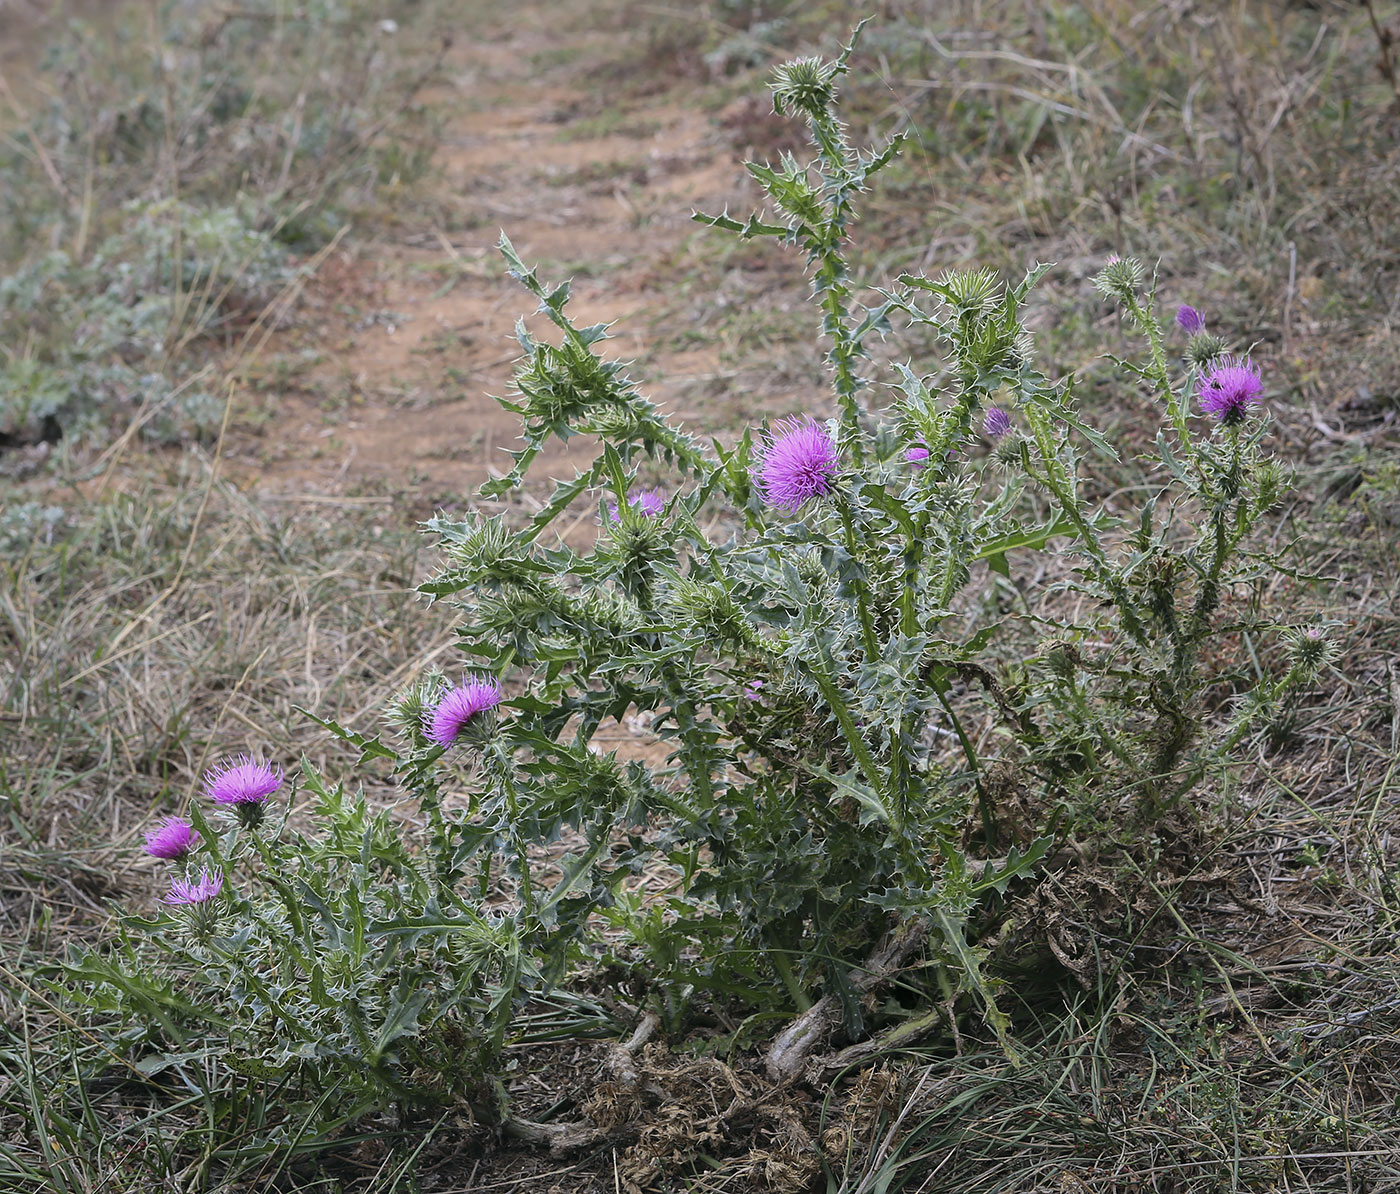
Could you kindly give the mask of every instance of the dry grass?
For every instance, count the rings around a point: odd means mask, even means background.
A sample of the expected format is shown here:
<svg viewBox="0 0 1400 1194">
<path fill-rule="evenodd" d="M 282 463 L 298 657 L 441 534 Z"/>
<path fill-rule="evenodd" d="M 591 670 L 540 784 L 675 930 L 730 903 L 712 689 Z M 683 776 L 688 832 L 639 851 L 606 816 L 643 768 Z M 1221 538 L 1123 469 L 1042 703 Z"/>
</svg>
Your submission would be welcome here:
<svg viewBox="0 0 1400 1194">
<path fill-rule="evenodd" d="M 7 650 L 2 682 L 7 739 L 3 789 L 9 831 L 26 850 L 85 860 L 119 879 L 128 869 L 137 821 L 184 806 L 204 768 L 231 743 L 287 758 L 305 752 L 322 759 L 327 744 L 296 705 L 362 720 L 373 712 L 387 679 L 407 674 L 412 662 L 432 653 L 429 626 L 410 594 L 418 564 L 419 539 L 397 523 L 388 497 L 331 502 L 332 521 L 324 503 L 260 504 L 208 476 L 208 463 L 190 457 L 168 475 L 143 477 L 137 495 L 118 494 L 81 511 L 80 520 L 8 565 L 0 607 Z M 198 486 L 211 489 L 202 509 L 189 495 Z"/>
</svg>

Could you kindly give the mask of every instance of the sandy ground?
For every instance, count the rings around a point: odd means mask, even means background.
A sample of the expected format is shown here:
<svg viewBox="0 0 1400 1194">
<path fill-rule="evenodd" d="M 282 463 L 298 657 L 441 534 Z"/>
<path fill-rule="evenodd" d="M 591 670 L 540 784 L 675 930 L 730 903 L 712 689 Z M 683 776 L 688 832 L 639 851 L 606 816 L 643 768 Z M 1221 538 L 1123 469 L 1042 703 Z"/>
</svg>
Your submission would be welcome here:
<svg viewBox="0 0 1400 1194">
<path fill-rule="evenodd" d="M 667 303 L 678 251 L 699 229 L 689 218 L 694 208 L 720 210 L 732 197 L 749 195 L 739 154 L 710 117 L 670 95 L 626 103 L 623 128 L 592 135 L 577 116 L 582 86 L 541 85 L 534 62 L 560 42 L 546 20 L 548 5 L 528 6 L 498 39 L 457 38 L 445 64 L 445 78 L 419 97 L 442 121 L 432 184 L 446 226 L 361 242 L 328 258 L 309 285 L 290 329 L 272 336 L 249 371 L 266 392 L 245 394 L 226 453 L 235 476 L 262 491 L 292 495 L 411 491 L 424 495 L 421 505 L 452 504 L 509 463 L 505 451 L 516 444 L 519 420 L 492 398 L 510 392 L 511 365 L 519 353 L 513 324 L 534 302 L 506 272 L 494 245 L 502 229 L 546 281 L 574 276 L 570 313 L 577 322 L 618 321 L 605 352 L 623 359 L 647 358 L 637 375 L 647 395 L 684 419 L 696 383 L 722 377 L 713 349 L 666 351 L 653 314 Z M 571 476 L 589 448 L 579 448 L 574 462 L 561 445 L 542 464 L 544 472 Z"/>
</svg>

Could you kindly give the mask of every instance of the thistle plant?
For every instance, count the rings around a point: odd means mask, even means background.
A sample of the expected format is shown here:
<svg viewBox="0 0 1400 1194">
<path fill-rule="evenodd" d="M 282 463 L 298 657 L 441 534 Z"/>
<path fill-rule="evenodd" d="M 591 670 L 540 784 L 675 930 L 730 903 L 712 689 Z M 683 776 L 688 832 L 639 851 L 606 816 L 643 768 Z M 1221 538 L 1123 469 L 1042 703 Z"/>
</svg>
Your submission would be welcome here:
<svg viewBox="0 0 1400 1194">
<path fill-rule="evenodd" d="M 869 307 L 856 303 L 844 243 L 859 193 L 898 150 L 897 140 L 867 153 L 851 149 L 834 104 L 851 46 L 836 61 L 799 60 L 776 71 L 774 107 L 808 123 L 816 159 L 748 167 L 770 202 L 769 213 L 695 217 L 722 232 L 802 247 L 827 338 L 836 417 L 800 411 L 727 445 L 701 445 L 642 396 L 621 365 L 596 353 L 608 329 L 570 321 L 567 284 L 546 285 L 502 237 L 506 263 L 559 333 L 557 346 L 518 329 L 523 354 L 506 407 L 521 415 L 525 435 L 510 474 L 482 489 L 488 498 L 514 491 L 549 438 L 596 437 L 598 454 L 523 526 L 503 516 L 431 519 L 445 563 L 422 592 L 460 608 L 460 644 L 471 665 L 509 692 L 465 771 L 412 728 L 394 758 L 411 790 L 436 809 L 444 782 L 465 788 L 467 808 L 435 819 L 437 878 L 448 887 L 510 885 L 522 944 L 555 976 L 583 949 L 597 956 L 596 924 L 623 930 L 633 949 L 606 947 L 656 986 L 662 1003 L 698 993 L 808 1014 L 837 1007 L 848 1033 L 861 1032 L 867 1012 L 859 994 L 876 956 L 891 970 L 927 941 L 938 980 L 929 997 L 970 990 L 999 1035 L 1007 1025 L 971 930 L 978 902 L 1032 871 L 1054 839 L 998 825 L 990 775 L 1028 792 L 1035 807 L 1121 823 L 1156 819 L 1217 766 L 1269 702 L 1257 699 L 1226 735 L 1205 730 L 1207 711 L 1234 698 L 1240 677 L 1201 662 L 1206 644 L 1241 627 L 1221 619 L 1221 603 L 1269 566 L 1247 550 L 1254 525 L 1281 498 L 1285 477 L 1261 452 L 1266 420 L 1253 418 L 1263 382 L 1250 364 L 1221 359 L 1212 370 L 1173 368 L 1144 265 L 1132 258 L 1112 259 L 1097 284 L 1145 341 L 1146 363 L 1119 362 L 1161 405 L 1160 489 L 1131 520 L 1111 518 L 1082 495 L 1081 455 L 1114 453 L 1076 403 L 1073 382 L 1043 375 L 1020 312 L 1046 265 L 1009 287 L 987 269 L 903 278 Z M 1011 562 L 1054 547 L 1058 590 L 1090 596 L 1093 616 L 980 621 L 988 585 L 1010 588 Z M 861 367 L 896 315 L 934 330 L 944 355 L 934 370 L 896 363 L 893 405 L 876 416 Z M 637 711 L 671 751 L 663 766 L 598 749 L 598 731 Z M 598 540 L 585 547 L 546 535 L 577 502 L 604 506 Z M 530 852 L 563 834 L 571 844 L 558 881 L 541 886 Z M 641 895 L 631 880 L 640 873 L 671 875 L 663 890 Z M 641 502 L 643 478 L 664 480 L 669 499 Z M 1293 670 L 1267 691 L 1275 702 L 1300 678 Z"/>
<path fill-rule="evenodd" d="M 970 995 L 1009 1053 L 1013 1045 L 980 939 L 979 910 L 1040 866 L 1061 832 L 1134 833 L 1179 809 L 1202 780 L 1225 771 L 1244 736 L 1332 657 L 1322 628 L 1280 630 L 1247 597 L 1279 564 L 1256 547 L 1252 533 L 1286 491 L 1285 472 L 1265 454 L 1264 378 L 1249 360 L 1200 352 L 1203 319 L 1158 320 L 1154 280 L 1136 258 L 1110 259 L 1095 284 L 1144 344 L 1141 359 L 1111 358 L 1162 412 L 1150 469 L 1156 486 L 1135 511 L 1111 513 L 1086 494 L 1084 455 L 1116 456 L 1067 379 L 1044 374 L 1021 313 L 1046 264 L 1010 285 L 988 269 L 902 276 L 863 306 L 850 279 L 846 241 L 858 195 L 900 146 L 853 150 L 834 104 L 855 40 L 832 62 L 804 59 L 777 70 L 774 106 L 807 122 L 815 158 L 748 166 L 770 209 L 746 218 L 696 216 L 718 232 L 802 248 L 827 341 L 834 413 L 798 410 L 728 444 L 702 442 L 667 419 L 602 347 L 608 327 L 570 319 L 568 282 L 549 285 L 501 238 L 505 263 L 554 329 L 550 337 L 516 326 L 522 353 L 505 406 L 521 417 L 523 438 L 506 475 L 482 487 L 484 499 L 517 491 L 548 441 L 591 437 L 595 457 L 528 518 L 438 515 L 425 525 L 441 542 L 442 568 L 420 591 L 457 609 L 461 678 L 424 674 L 388 702 L 384 732 L 372 736 L 317 718 L 368 761 L 385 759 L 421 817 L 425 835 L 413 849 L 388 819 L 303 766 L 318 829 L 294 834 L 247 814 L 220 835 L 192 810 L 203 864 L 244 871 L 215 928 L 182 948 L 221 984 L 217 1013 L 244 1045 L 367 1100 L 411 1097 L 414 1071 L 453 1051 L 479 1079 L 512 1037 L 512 1013 L 583 965 L 622 967 L 655 1010 L 676 1020 L 698 1001 L 792 1016 L 769 1050 L 770 1068 L 789 1075 L 838 1027 L 853 1037 L 872 1028 L 870 991 L 922 953 L 927 963 L 902 981 L 935 1009 L 901 1032 L 931 1031 L 960 994 Z M 933 333 L 938 360 L 894 362 L 887 408 L 872 408 L 869 344 L 902 321 Z M 210 798 L 261 814 L 281 775 L 249 758 L 211 774 Z M 644 713 L 666 759 L 603 748 L 603 731 Z M 1282 670 L 1246 676 L 1226 648 L 1245 633 L 1281 644 Z M 1052 578 L 1046 600 L 1031 610 L 1019 580 L 1031 561 Z M 1185 332 L 1197 347 L 1173 363 L 1169 337 Z M 1008 791 L 1032 812 L 1027 823 L 1004 815 Z"/>
<path fill-rule="evenodd" d="M 517 990 L 535 972 L 518 951 L 511 924 L 439 884 L 391 818 L 303 767 L 299 789 L 311 795 L 306 831 L 293 830 L 272 797 L 283 781 L 279 768 L 247 756 L 228 760 L 210 772 L 205 808 L 230 807 L 238 814 L 219 829 L 196 802 L 186 818 L 168 818 L 148 834 L 146 852 L 174 866 L 167 893 L 155 899 L 149 914 L 124 916 L 106 948 L 75 952 L 58 979 L 66 998 L 120 1024 L 142 1074 L 173 1070 L 195 1086 L 208 1080 L 203 1059 L 214 1055 L 243 1078 L 276 1085 L 288 1116 L 313 1110 L 322 1123 L 343 1123 L 371 1110 L 394 1107 L 406 1118 L 427 1106 L 473 1096 L 502 1046 Z"/>
</svg>

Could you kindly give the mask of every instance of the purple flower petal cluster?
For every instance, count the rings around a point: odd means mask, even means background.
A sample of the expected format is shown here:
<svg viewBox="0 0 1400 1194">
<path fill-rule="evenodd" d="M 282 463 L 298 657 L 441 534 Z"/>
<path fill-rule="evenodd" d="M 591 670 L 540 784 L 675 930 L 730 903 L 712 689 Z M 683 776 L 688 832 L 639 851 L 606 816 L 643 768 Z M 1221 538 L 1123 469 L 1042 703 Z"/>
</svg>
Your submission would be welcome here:
<svg viewBox="0 0 1400 1194">
<path fill-rule="evenodd" d="M 1179 327 L 1189 335 L 1198 335 L 1204 328 L 1203 318 L 1198 310 L 1188 304 L 1181 304 L 1176 313 L 1176 321 Z"/>
<path fill-rule="evenodd" d="M 281 786 L 284 777 L 281 768 L 245 754 L 226 759 L 206 773 L 204 779 L 205 794 L 217 804 L 228 806 L 249 805 L 262 805 Z"/>
<path fill-rule="evenodd" d="M 779 422 L 758 448 L 753 470 L 754 481 L 764 499 L 769 505 L 789 513 L 795 512 L 812 500 L 828 496 L 835 491 L 840 459 L 836 445 L 827 427 L 806 416 L 796 416 Z"/>
<path fill-rule="evenodd" d="M 913 468 L 920 469 L 925 467 L 930 454 L 929 449 L 922 443 L 917 443 L 907 449 L 904 453 L 904 458 Z"/>
<path fill-rule="evenodd" d="M 1199 387 L 1199 400 L 1202 410 L 1227 426 L 1240 424 L 1246 416 L 1249 407 L 1259 402 L 1264 388 L 1259 372 L 1250 359 L 1222 358 L 1201 380 Z"/>
<path fill-rule="evenodd" d="M 462 682 L 446 691 L 434 708 L 424 716 L 424 733 L 429 740 L 445 748 L 452 745 L 471 721 L 483 713 L 495 708 L 501 701 L 503 693 L 495 679 L 486 679 L 463 677 Z"/>
<path fill-rule="evenodd" d="M 185 819 L 178 817 L 166 817 L 156 829 L 145 833 L 145 851 L 155 857 L 172 861 L 181 859 L 189 853 L 200 835 Z"/>
<path fill-rule="evenodd" d="M 667 496 L 665 491 L 659 488 L 651 488 L 633 492 L 628 498 L 629 505 L 647 517 L 658 517 L 664 510 Z"/>
<path fill-rule="evenodd" d="M 999 440 L 1010 432 L 1011 428 L 1010 416 L 1002 409 L 995 407 L 989 407 L 984 415 L 983 428 L 985 435 L 994 441 Z"/>
<path fill-rule="evenodd" d="M 177 878 L 172 879 L 170 892 L 161 898 L 161 902 L 173 906 L 192 906 L 205 905 L 214 899 L 222 890 L 224 881 L 222 873 L 216 872 L 212 875 L 205 868 L 197 881 Z"/>
<path fill-rule="evenodd" d="M 660 488 L 648 488 L 633 491 L 628 494 L 628 505 L 646 517 L 658 517 L 663 513 L 668 496 L 665 490 Z M 609 502 L 606 521 L 613 524 L 618 520 L 619 508 L 617 502 Z"/>
</svg>

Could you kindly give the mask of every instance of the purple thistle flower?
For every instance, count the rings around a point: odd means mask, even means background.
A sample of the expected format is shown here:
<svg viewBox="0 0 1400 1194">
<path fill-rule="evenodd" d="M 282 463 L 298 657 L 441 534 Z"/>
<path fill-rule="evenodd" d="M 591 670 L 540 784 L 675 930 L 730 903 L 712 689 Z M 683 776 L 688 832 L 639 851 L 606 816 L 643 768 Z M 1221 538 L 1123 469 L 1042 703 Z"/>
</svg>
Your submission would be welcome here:
<svg viewBox="0 0 1400 1194">
<path fill-rule="evenodd" d="M 657 517 L 663 513 L 667 497 L 666 490 L 659 488 L 650 488 L 646 489 L 634 490 L 628 495 L 628 505 L 646 517 Z M 619 508 L 617 502 L 609 502 L 606 522 L 613 523 L 618 520 Z"/>
<path fill-rule="evenodd" d="M 753 471 L 754 480 L 767 504 L 793 514 L 812 499 L 829 496 L 834 490 L 839 463 L 837 447 L 827 427 L 805 416 L 796 416 L 779 422 L 757 449 Z"/>
<path fill-rule="evenodd" d="M 281 785 L 284 777 L 281 768 L 247 755 L 228 758 L 204 775 L 205 794 L 217 804 L 233 809 L 244 826 L 250 829 L 257 827 L 263 818 L 264 804 Z"/>
<path fill-rule="evenodd" d="M 145 851 L 152 856 L 167 860 L 178 860 L 188 854 L 199 837 L 199 833 L 193 829 L 188 821 L 178 817 L 167 817 L 159 826 L 145 834 Z"/>
<path fill-rule="evenodd" d="M 920 469 L 925 467 L 930 454 L 929 450 L 925 444 L 919 442 L 907 449 L 904 454 L 904 458 L 913 468 Z"/>
<path fill-rule="evenodd" d="M 279 767 L 246 755 L 227 758 L 217 766 L 206 772 L 204 779 L 205 794 L 217 804 L 224 805 L 263 804 L 283 783 L 283 773 Z"/>
<path fill-rule="evenodd" d="M 629 505 L 647 517 L 657 517 L 663 512 L 666 501 L 666 494 L 664 490 L 657 488 L 651 488 L 633 492 L 628 498 Z"/>
<path fill-rule="evenodd" d="M 1200 380 L 1199 398 L 1201 409 L 1225 425 L 1236 425 L 1243 421 L 1249 407 L 1259 401 L 1264 388 L 1259 372 L 1250 360 L 1226 357 L 1220 360 L 1211 371 Z"/>
<path fill-rule="evenodd" d="M 211 876 L 205 868 L 197 881 L 176 878 L 172 880 L 170 892 L 165 896 L 160 898 L 160 902 L 173 906 L 198 906 L 208 904 L 222 891 L 224 880 L 221 872 L 216 872 Z"/>
<path fill-rule="evenodd" d="M 1176 322 L 1187 334 L 1194 336 L 1200 333 L 1204 328 L 1204 321 L 1199 311 L 1190 305 L 1182 304 L 1176 312 Z"/>
<path fill-rule="evenodd" d="M 1011 421 L 1006 412 L 996 407 L 989 407 L 984 415 L 983 429 L 985 434 L 994 441 L 998 440 L 1008 434 L 1011 428 Z"/>
<path fill-rule="evenodd" d="M 501 688 L 494 679 L 464 678 L 462 683 L 447 690 L 434 708 L 425 715 L 424 733 L 429 740 L 444 748 L 451 746 L 470 722 L 481 714 L 495 708 L 502 698 Z"/>
<path fill-rule="evenodd" d="M 755 680 L 747 683 L 744 688 L 743 695 L 746 700 L 753 701 L 757 701 L 761 699 L 762 690 L 764 687 L 764 680 Z"/>
</svg>

